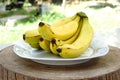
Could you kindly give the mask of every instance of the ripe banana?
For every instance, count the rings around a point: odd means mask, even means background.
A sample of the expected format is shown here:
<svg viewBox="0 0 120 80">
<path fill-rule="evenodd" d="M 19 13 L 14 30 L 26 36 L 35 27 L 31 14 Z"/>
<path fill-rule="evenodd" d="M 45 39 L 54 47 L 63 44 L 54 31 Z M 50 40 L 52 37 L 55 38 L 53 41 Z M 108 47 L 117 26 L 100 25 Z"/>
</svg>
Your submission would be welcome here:
<svg viewBox="0 0 120 80">
<path fill-rule="evenodd" d="M 39 24 L 38 30 L 41 36 L 46 39 L 50 41 L 54 38 L 57 38 L 63 40 L 69 39 L 70 37 L 74 35 L 78 27 L 78 23 L 80 19 L 81 18 L 77 15 L 76 14 L 77 17 L 72 21 L 68 22 L 68 23 L 63 25 L 59 27 L 51 27 L 54 25 L 49 26 L 48 24 L 41 22 Z"/>
<path fill-rule="evenodd" d="M 40 48 L 39 44 L 39 40 L 41 36 L 40 35 L 37 29 L 33 29 L 35 30 L 30 30 L 26 31 L 23 35 L 23 40 L 31 46 L 31 47 L 36 48 Z"/>
<path fill-rule="evenodd" d="M 52 39 L 52 41 L 50 43 L 50 48 L 52 53 L 58 55 L 58 54 L 57 50 L 56 50 L 58 46 L 60 46 L 64 44 L 70 44 L 74 42 L 78 36 L 80 32 L 82 27 L 83 19 L 80 19 L 77 31 L 76 32 L 72 37 L 66 40 L 61 40 L 56 38 Z"/>
<path fill-rule="evenodd" d="M 47 40 L 41 37 L 39 41 L 39 43 L 40 47 L 44 50 L 50 51 L 50 41 Z"/>
<path fill-rule="evenodd" d="M 70 38 L 66 40 L 64 40 L 54 39 L 56 40 L 56 44 L 62 45 L 63 44 L 67 44 L 65 43 L 69 44 L 73 43 L 76 39 L 78 36 L 80 32 L 82 27 L 83 20 L 82 18 L 79 22 L 78 28 L 75 34 Z"/>
<path fill-rule="evenodd" d="M 88 17 L 84 15 L 84 17 L 83 15 L 81 19 L 83 19 L 83 22 L 81 32 L 79 34 L 78 38 L 71 44 L 63 44 L 63 45 L 58 47 L 57 50 L 58 51 L 60 56 L 64 58 L 71 58 L 78 57 L 87 50 L 91 42 L 93 37 L 93 32 L 94 34 L 93 29 L 89 22 Z"/>
</svg>

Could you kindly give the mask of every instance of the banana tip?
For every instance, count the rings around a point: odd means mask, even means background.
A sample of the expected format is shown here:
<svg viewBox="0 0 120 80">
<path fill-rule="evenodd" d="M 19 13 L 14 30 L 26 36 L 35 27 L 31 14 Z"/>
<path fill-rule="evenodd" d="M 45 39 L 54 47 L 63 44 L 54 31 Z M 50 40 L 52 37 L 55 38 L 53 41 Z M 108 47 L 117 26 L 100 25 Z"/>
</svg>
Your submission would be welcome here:
<svg viewBox="0 0 120 80">
<path fill-rule="evenodd" d="M 23 34 L 23 40 L 25 40 L 25 34 Z"/>
<path fill-rule="evenodd" d="M 56 42 L 55 38 L 54 40 L 53 38 L 51 42 L 53 43 L 51 44 L 53 44 L 57 43 Z"/>
<path fill-rule="evenodd" d="M 43 41 L 43 38 L 40 38 L 40 41 Z"/>
<path fill-rule="evenodd" d="M 41 27 L 45 24 L 43 22 L 39 22 L 39 27 Z"/>
<path fill-rule="evenodd" d="M 57 51 L 58 52 L 60 53 L 62 50 L 61 48 L 58 48 Z"/>
</svg>

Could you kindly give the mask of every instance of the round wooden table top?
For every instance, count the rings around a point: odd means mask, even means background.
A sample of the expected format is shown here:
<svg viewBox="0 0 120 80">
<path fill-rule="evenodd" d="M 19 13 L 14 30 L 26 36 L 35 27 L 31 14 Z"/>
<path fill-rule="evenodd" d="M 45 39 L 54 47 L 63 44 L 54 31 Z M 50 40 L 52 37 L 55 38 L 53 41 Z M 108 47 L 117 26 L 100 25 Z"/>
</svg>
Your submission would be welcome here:
<svg viewBox="0 0 120 80">
<path fill-rule="evenodd" d="M 8 47 L 1 52 L 0 57 L 0 64 L 7 69 L 16 73 L 22 74 L 23 75 L 32 77 L 40 79 L 56 79 L 54 80 L 62 79 L 60 80 L 67 79 L 87 79 L 96 77 L 111 73 L 112 72 L 116 71 L 120 69 L 120 49 L 115 47 L 111 47 L 110 45 L 110 50 L 108 54 L 102 57 L 98 58 L 92 59 L 89 61 L 85 63 L 75 65 L 63 66 L 58 66 L 46 65 L 34 62 L 30 60 L 21 58 L 16 55 L 13 51 L 13 49 L 12 51 L 13 46 L 9 46 L 11 47 Z"/>
</svg>

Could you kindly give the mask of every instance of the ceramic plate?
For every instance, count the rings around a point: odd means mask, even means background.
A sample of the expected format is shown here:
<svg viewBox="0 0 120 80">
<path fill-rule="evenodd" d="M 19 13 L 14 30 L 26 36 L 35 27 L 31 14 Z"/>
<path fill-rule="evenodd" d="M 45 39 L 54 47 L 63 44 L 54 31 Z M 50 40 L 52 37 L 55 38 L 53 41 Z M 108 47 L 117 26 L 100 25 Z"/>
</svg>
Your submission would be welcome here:
<svg viewBox="0 0 120 80">
<path fill-rule="evenodd" d="M 13 52 L 14 50 L 15 54 L 22 58 L 30 59 L 31 60 L 35 62 L 44 64 L 53 65 L 71 65 L 83 63 L 89 61 L 90 59 L 99 57 L 104 56 L 108 53 L 109 49 L 108 45 L 106 45 L 102 40 L 101 42 L 100 38 L 95 36 L 92 41 L 91 45 L 90 46 L 80 57 L 74 58 L 67 58 L 69 59 L 62 58 L 58 56 L 54 55 L 51 53 L 47 51 L 42 50 L 38 50 L 30 47 L 28 44 L 23 41 L 22 41 L 15 43 L 14 47 L 13 48 Z"/>
</svg>

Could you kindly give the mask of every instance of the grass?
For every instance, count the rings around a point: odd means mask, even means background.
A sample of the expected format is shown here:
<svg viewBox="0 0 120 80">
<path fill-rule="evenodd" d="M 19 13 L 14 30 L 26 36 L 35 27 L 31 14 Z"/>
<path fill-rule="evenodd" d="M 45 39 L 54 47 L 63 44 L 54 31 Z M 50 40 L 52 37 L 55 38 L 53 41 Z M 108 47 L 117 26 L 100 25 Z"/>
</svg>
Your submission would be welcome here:
<svg viewBox="0 0 120 80">
<path fill-rule="evenodd" d="M 22 34 L 27 30 L 31 29 L 36 28 L 38 27 L 38 23 L 41 21 L 47 22 L 47 23 L 51 24 L 53 22 L 57 21 L 66 17 L 67 15 L 68 17 L 68 13 L 72 13 L 69 15 L 72 15 L 77 12 L 80 11 L 85 11 L 89 18 L 89 20 L 91 24 L 94 29 L 94 30 L 98 30 L 101 29 L 102 31 L 109 30 L 115 27 L 120 27 L 120 22 L 119 24 L 120 18 L 120 11 L 117 11 L 115 7 L 113 8 L 108 6 L 102 7 L 104 6 L 97 8 L 92 8 L 88 6 L 92 3 L 90 2 L 81 2 L 81 4 L 79 5 L 72 5 L 68 7 L 67 8 L 66 12 L 62 12 L 66 15 L 61 14 L 59 9 L 60 9 L 60 7 L 55 5 L 52 5 L 54 9 L 55 10 L 51 13 L 47 14 L 43 16 L 39 16 L 35 17 L 35 15 L 34 17 L 35 11 L 26 13 L 24 12 L 26 11 L 22 10 L 19 12 L 16 13 L 19 14 L 21 13 L 29 15 L 29 18 L 19 21 L 16 23 L 14 28 L 18 28 L 15 30 L 10 30 L 3 28 L 5 29 L 0 29 L 0 37 L 3 37 L 0 40 L 0 44 L 5 43 L 15 42 L 21 40 L 22 38 Z M 17 12 L 11 12 L 11 14 L 12 14 Z M 7 13 L 6 16 L 8 16 Z"/>
</svg>

